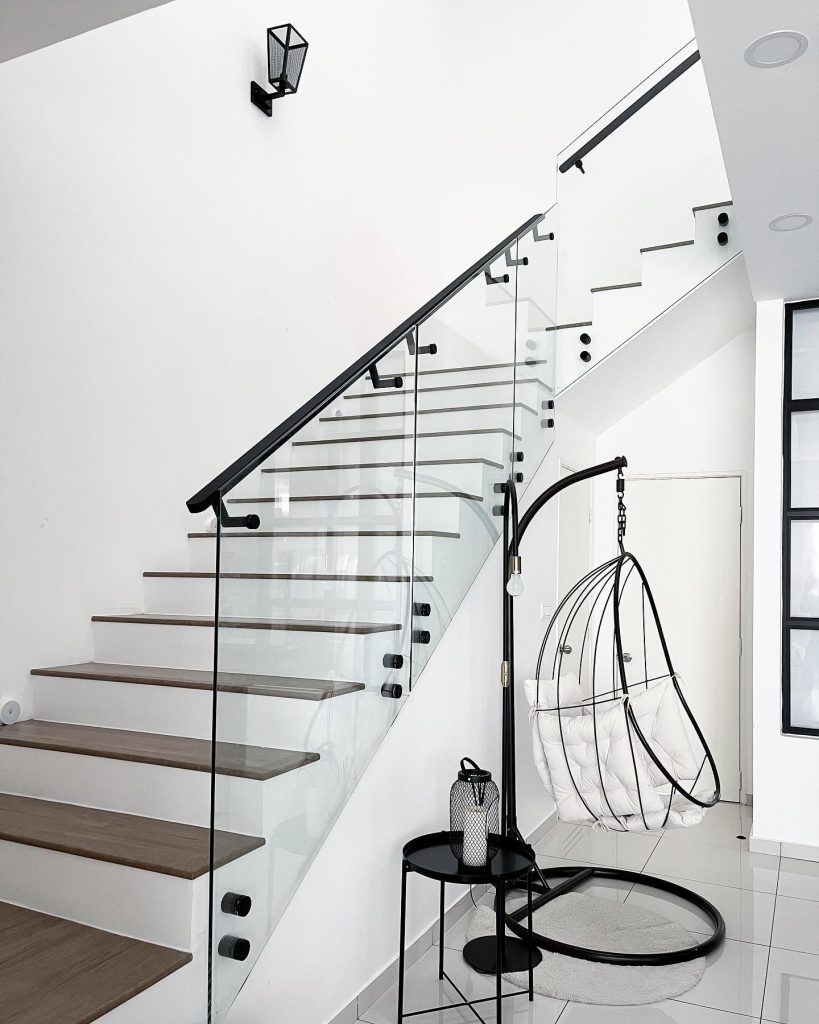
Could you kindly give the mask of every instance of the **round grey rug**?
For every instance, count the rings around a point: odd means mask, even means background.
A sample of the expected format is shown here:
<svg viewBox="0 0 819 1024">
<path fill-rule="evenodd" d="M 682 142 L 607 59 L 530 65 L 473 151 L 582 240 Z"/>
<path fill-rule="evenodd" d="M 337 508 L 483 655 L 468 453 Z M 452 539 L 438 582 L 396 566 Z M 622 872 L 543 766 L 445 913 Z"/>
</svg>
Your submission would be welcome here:
<svg viewBox="0 0 819 1024">
<path fill-rule="evenodd" d="M 637 907 L 580 893 L 567 893 L 541 908 L 533 914 L 535 930 L 571 944 L 626 953 L 668 951 L 691 945 L 697 939 L 683 927 L 659 915 Z M 626 967 L 591 962 L 543 951 L 543 960 L 534 970 L 535 992 L 559 999 L 602 1005 L 639 1005 L 677 997 L 697 985 L 703 976 L 706 964 L 705 958 L 670 966 Z M 495 932 L 495 913 L 489 906 L 477 906 L 468 930 L 467 940 Z M 504 975 L 508 981 L 521 988 L 528 988 L 528 972 Z"/>
</svg>

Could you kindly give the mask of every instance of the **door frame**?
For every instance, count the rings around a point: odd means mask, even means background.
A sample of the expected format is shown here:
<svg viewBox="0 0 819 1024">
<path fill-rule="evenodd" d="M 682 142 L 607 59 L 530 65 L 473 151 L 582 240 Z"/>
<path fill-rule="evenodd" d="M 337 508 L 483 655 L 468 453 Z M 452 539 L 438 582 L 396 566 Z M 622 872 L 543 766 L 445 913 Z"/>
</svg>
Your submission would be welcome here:
<svg viewBox="0 0 819 1024">
<path fill-rule="evenodd" d="M 626 483 L 626 502 L 628 506 L 628 481 L 643 481 L 725 479 L 736 479 L 739 484 L 740 515 L 739 524 L 739 615 L 740 635 L 738 639 L 739 699 L 738 716 L 740 788 L 740 803 L 753 803 L 753 679 L 752 636 L 752 555 L 753 531 L 749 528 L 748 511 L 752 509 L 752 495 L 748 473 L 742 470 L 717 470 L 711 471 L 630 473 L 626 468 L 624 472 Z M 616 548 L 616 524 L 613 524 L 613 533 Z"/>
</svg>

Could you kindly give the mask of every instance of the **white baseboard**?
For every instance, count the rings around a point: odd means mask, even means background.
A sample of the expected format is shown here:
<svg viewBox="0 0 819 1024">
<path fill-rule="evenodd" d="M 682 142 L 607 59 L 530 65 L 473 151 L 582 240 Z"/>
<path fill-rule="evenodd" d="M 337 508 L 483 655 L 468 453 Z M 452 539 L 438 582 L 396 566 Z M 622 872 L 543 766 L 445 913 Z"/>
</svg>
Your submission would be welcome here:
<svg viewBox="0 0 819 1024">
<path fill-rule="evenodd" d="M 356 1024 L 361 1013 L 368 1009 L 398 981 L 398 956 L 345 1007 L 327 1024 Z M 486 893 L 487 887 L 475 887 L 463 893 L 445 914 L 445 929 L 449 928 L 473 908 L 472 897 L 477 901 Z M 438 928 L 437 918 L 419 937 L 406 948 L 406 968 L 409 969 L 434 944 Z M 555 810 L 528 835 L 527 841 L 534 846 L 553 827 L 557 819 Z"/>
<path fill-rule="evenodd" d="M 749 842 L 750 852 L 766 854 L 787 858 L 819 863 L 819 846 L 782 842 L 765 838 L 752 836 Z"/>
</svg>

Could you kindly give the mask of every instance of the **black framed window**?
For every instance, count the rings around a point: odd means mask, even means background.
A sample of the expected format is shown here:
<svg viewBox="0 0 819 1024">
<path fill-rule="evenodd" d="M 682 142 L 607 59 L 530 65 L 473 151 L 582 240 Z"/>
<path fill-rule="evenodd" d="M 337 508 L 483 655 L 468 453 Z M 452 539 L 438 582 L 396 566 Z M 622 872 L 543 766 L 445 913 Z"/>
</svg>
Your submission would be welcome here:
<svg viewBox="0 0 819 1024">
<path fill-rule="evenodd" d="M 783 445 L 783 640 L 782 721 L 783 733 L 799 735 L 819 736 L 819 299 L 785 305 L 785 351 Z"/>
</svg>

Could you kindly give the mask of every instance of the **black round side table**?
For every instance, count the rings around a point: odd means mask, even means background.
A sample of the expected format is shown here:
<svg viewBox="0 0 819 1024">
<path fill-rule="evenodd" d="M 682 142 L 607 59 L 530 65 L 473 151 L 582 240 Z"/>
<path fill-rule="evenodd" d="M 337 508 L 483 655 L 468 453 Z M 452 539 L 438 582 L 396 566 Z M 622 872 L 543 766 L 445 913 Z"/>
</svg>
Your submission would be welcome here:
<svg viewBox="0 0 819 1024">
<path fill-rule="evenodd" d="M 532 925 L 532 876 L 535 870 L 535 858 L 531 848 L 516 840 L 494 835 L 492 839 L 498 851 L 486 867 L 468 867 L 458 860 L 450 845 L 452 834 L 445 831 L 421 836 L 410 841 L 403 847 L 397 1022 L 402 1024 L 405 1018 L 458 1007 L 469 1007 L 478 1019 L 482 1019 L 473 1006 L 479 1003 L 496 1001 L 496 1024 L 502 1022 L 502 999 L 511 996 L 526 994 L 525 990 L 504 996 L 502 992 L 502 978 L 504 971 L 529 969 L 529 1000 L 534 999 L 533 970 L 543 957 L 535 946 L 505 936 L 505 889 L 508 884 L 526 879 L 529 925 Z M 405 936 L 406 920 L 407 878 L 411 871 L 440 882 L 439 953 L 439 979 L 447 981 L 460 998 L 460 1002 L 404 1013 Z M 445 887 L 447 882 L 466 885 L 490 884 L 496 889 L 495 911 L 496 931 L 494 936 L 483 936 L 468 943 L 463 954 L 470 952 L 468 962 L 477 969 L 496 976 L 496 996 L 469 1000 L 445 972 L 444 953 Z"/>
</svg>

